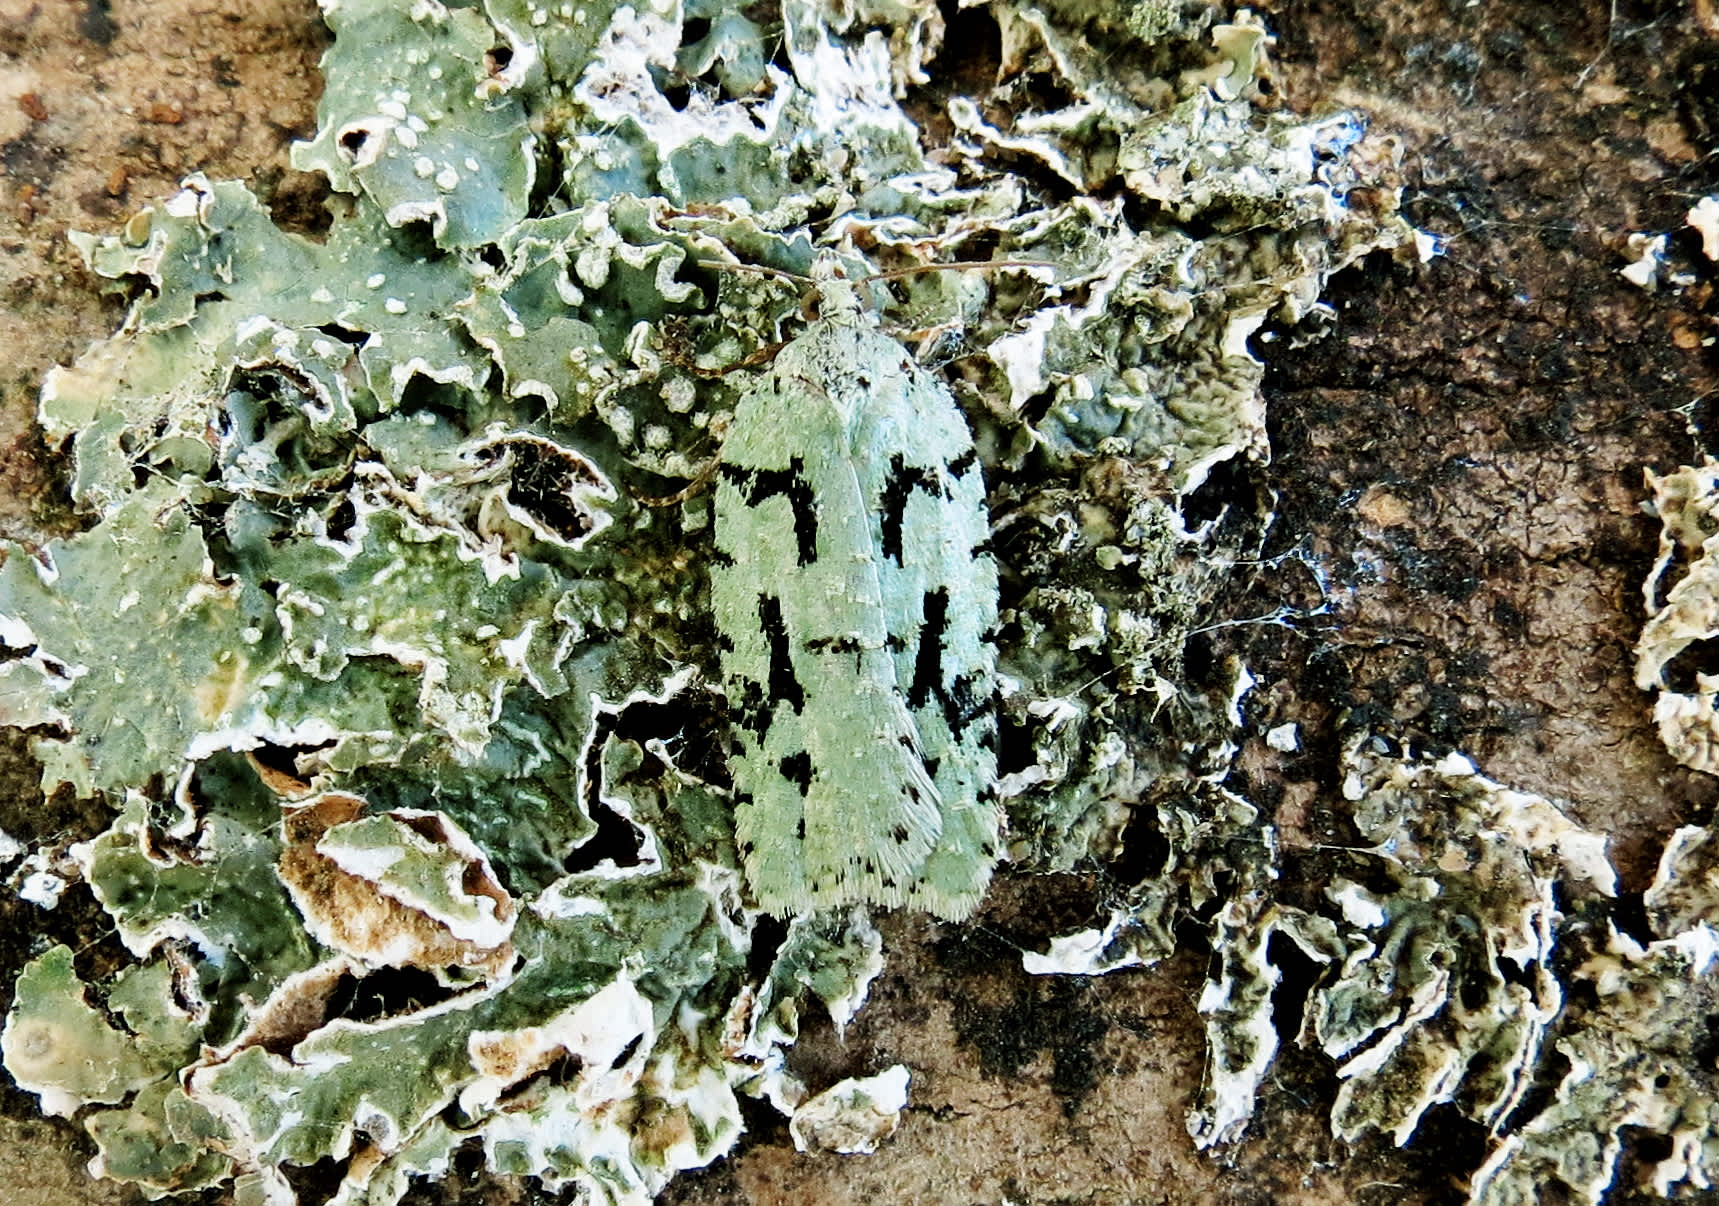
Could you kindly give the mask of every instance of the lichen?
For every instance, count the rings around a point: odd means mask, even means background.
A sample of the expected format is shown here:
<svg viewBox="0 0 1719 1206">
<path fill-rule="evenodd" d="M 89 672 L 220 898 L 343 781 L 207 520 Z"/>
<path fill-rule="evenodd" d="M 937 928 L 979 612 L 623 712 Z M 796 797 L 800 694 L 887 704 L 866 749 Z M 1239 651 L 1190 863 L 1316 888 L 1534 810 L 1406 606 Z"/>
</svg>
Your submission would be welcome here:
<svg viewBox="0 0 1719 1206">
<path fill-rule="evenodd" d="M 1605 838 L 1572 822 L 1555 802 L 1489 781 L 1458 753 L 1431 760 L 1362 732 L 1346 747 L 1343 791 L 1363 843 L 1340 854 L 1322 886 L 1325 905 L 1317 911 L 1278 904 L 1275 929 L 1322 967 L 1305 1003 L 1300 1041 L 1333 1057 L 1341 1084 L 1332 1113 L 1333 1132 L 1350 1141 L 1375 1131 L 1407 1145 L 1434 1105 L 1452 1110 L 1483 1128 L 1490 1150 L 1467 1187 L 1473 1206 L 1517 1206 L 1542 1201 L 1553 1184 L 1573 1201 L 1599 1204 L 1614 1186 L 1627 1132 L 1663 1135 L 1668 1154 L 1651 1163 L 1651 1185 L 1667 1197 L 1681 1184 L 1709 1189 L 1719 1156 L 1719 1089 L 1706 1056 L 1715 991 L 1716 858 L 1710 832 L 1688 826 L 1672 836 L 1643 900 L 1648 933 L 1625 933 Z"/>
<path fill-rule="evenodd" d="M 790 1133 L 798 1151 L 821 1148 L 844 1154 L 869 1154 L 894 1133 L 907 1102 L 910 1070 L 898 1064 L 872 1077 L 846 1079 L 801 1104 L 790 1118 Z"/>
<path fill-rule="evenodd" d="M 290 1202 L 285 1165 L 338 1165 L 337 1202 L 383 1206 L 472 1144 L 491 1167 L 610 1201 L 640 1201 L 734 1145 L 748 1093 L 793 1115 L 796 1138 L 857 1152 L 886 1136 L 905 1097 L 905 1070 L 830 1086 L 800 1084 L 784 1061 L 811 998 L 844 1026 L 882 965 L 882 942 L 863 908 L 760 921 L 758 871 L 735 846 L 735 785 L 711 596 L 712 476 L 737 406 L 801 327 L 791 273 L 842 276 L 874 306 L 879 346 L 937 376 L 973 431 L 999 574 L 994 710 L 1011 753 L 987 795 L 1009 812 L 1009 857 L 1021 871 L 1070 869 L 1143 846 L 1163 850 L 1087 943 L 1089 972 L 1163 957 L 1181 909 L 1205 918 L 1223 958 L 1205 997 L 1216 1075 L 1195 1132 L 1208 1144 L 1238 1135 L 1272 1058 L 1270 935 L 1291 926 L 1332 959 L 1353 936 L 1278 907 L 1274 837 L 1251 803 L 1217 787 L 1236 751 L 1247 672 L 1232 664 L 1189 683 L 1182 653 L 1233 562 L 1256 552 L 1270 516 L 1264 502 L 1191 500 L 1224 461 L 1267 455 L 1255 331 L 1308 318 L 1329 275 L 1369 251 L 1412 242 L 1354 116 L 1303 120 L 1258 102 L 1269 40 L 1257 19 L 1202 2 L 994 4 L 996 71 L 946 70 L 944 10 L 927 1 L 780 4 L 326 0 L 333 33 L 317 134 L 293 153 L 335 190 L 326 236 L 284 233 L 243 186 L 197 178 L 111 235 L 76 239 L 92 269 L 134 293 L 124 327 L 45 383 L 39 415 L 47 440 L 70 445 L 72 498 L 89 527 L 38 549 L 13 545 L 0 574 L 0 723 L 30 730 L 44 785 L 113 804 L 107 830 L 52 857 L 82 873 L 136 964 L 99 978 L 58 947 L 26 968 L 4 1036 L 7 1067 L 51 1109 L 78 1113 L 100 1148 L 95 1170 L 159 1195 L 232 1182 L 237 1201 Z M 977 258 L 998 265 L 865 281 L 867 273 Z"/>
<path fill-rule="evenodd" d="M 1553 1023 L 1561 1015 L 1565 990 L 1555 962 L 1565 915 L 1587 897 L 1609 897 L 1616 889 L 1603 838 L 1577 827 L 1551 802 L 1490 782 L 1459 754 L 1433 762 L 1391 756 L 1372 742 L 1359 742 L 1350 753 L 1344 790 L 1366 845 L 1352 854 L 1353 871 L 1333 877 L 1323 891 L 1337 911 L 1333 946 L 1308 950 L 1328 971 L 1311 996 L 1303 1038 L 1337 1060 L 1342 1085 L 1333 1111 L 1333 1129 L 1346 1139 L 1377 1129 L 1406 1144 L 1430 1106 L 1448 1102 L 1496 1135 L 1533 1083 Z"/>
<path fill-rule="evenodd" d="M 1693 667 L 1683 668 L 1678 656 L 1719 634 L 1719 558 L 1710 556 L 1719 537 L 1719 462 L 1708 460 L 1698 467 L 1684 467 L 1663 477 L 1647 472 L 1652 509 L 1661 521 L 1658 556 L 1643 587 L 1648 616 L 1637 645 L 1636 683 L 1643 691 L 1658 691 L 1653 713 L 1663 741 L 1674 757 L 1687 766 L 1710 773 L 1719 770 L 1719 677 Z"/>
<path fill-rule="evenodd" d="M 1338 1083 L 1330 1121 L 1334 1135 L 1352 1143 L 1375 1131 L 1408 1145 L 1435 1106 L 1454 1112 L 1482 1128 L 1489 1153 L 1468 1188 L 1474 1206 L 1510 1206 L 1542 1200 L 1548 1182 L 1558 1181 L 1576 1201 L 1599 1204 L 1614 1184 L 1627 1132 L 1657 1132 L 1670 1146 L 1651 1172 L 1656 1192 L 1710 1187 L 1719 1153 L 1719 1091 L 1706 1058 L 1716 983 L 1719 858 L 1710 830 L 1688 827 L 1672 835 L 1643 902 L 1649 934 L 1626 932 L 1604 837 L 1573 822 L 1556 802 L 1492 782 L 1461 754 L 1427 757 L 1361 728 L 1348 736 L 1338 771 L 1354 842 L 1285 852 L 1249 802 L 1222 789 L 1160 781 L 1153 809 L 1136 810 L 1122 840 L 1153 852 L 1137 885 L 1119 893 L 1102 925 L 1063 935 L 1024 957 L 1029 972 L 1098 975 L 1163 960 L 1176 948 L 1175 927 L 1201 926 L 1214 955 L 1199 1005 L 1208 1033 L 1207 1081 L 1188 1115 L 1189 1132 L 1202 1148 L 1241 1137 L 1284 1043 L 1296 1042 L 1329 1058 Z M 1279 944 L 1293 944 L 1313 978 L 1292 995 L 1280 969 Z M 1298 1033 L 1279 1033 L 1284 1015 L 1303 1019 Z"/>
<path fill-rule="evenodd" d="M 1719 1007 L 1719 977 L 1714 973 L 1719 937 L 1709 922 L 1719 905 L 1714 888 L 1712 840 L 1706 831 L 1684 828 L 1672 836 L 1644 899 L 1654 932 L 1637 939 L 1611 925 L 1593 927 L 1571 954 L 1582 958 L 1574 973 L 1588 999 L 1566 1019 L 1555 1045 L 1565 1067 L 1548 1104 L 1502 1140 L 1473 1179 L 1472 1200 L 1479 1206 L 1519 1206 L 1543 1200 L 1547 1187 L 1556 1184 L 1575 1202 L 1600 1203 L 1615 1182 L 1628 1132 L 1663 1136 L 1665 1155 L 1645 1158 L 1644 1180 L 1659 1195 L 1670 1197 L 1680 1186 L 1710 1190 L 1719 1174 L 1719 1081 L 1711 1060 L 1711 1018 Z"/>
</svg>

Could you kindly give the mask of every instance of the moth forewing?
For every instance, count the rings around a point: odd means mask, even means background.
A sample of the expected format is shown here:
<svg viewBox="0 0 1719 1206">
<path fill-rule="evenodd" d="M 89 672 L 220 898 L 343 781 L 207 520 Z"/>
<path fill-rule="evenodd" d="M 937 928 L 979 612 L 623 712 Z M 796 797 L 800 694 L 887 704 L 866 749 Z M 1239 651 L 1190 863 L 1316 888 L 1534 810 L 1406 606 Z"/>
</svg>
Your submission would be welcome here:
<svg viewBox="0 0 1719 1206">
<path fill-rule="evenodd" d="M 738 404 L 718 470 L 712 598 L 735 729 L 737 833 L 751 886 L 763 908 L 788 914 L 853 903 L 916 904 L 951 918 L 970 913 L 984 892 L 997 852 L 998 812 L 989 795 L 994 772 L 993 651 L 984 639 L 996 615 L 996 567 L 981 550 L 988 534 L 983 488 L 966 423 L 946 389 L 860 311 L 849 286 L 835 281 L 823 287 L 823 316 L 783 349 L 769 372 Z"/>
<path fill-rule="evenodd" d="M 915 720 L 921 752 L 943 799 L 943 834 L 914 888 L 914 901 L 944 916 L 970 913 L 984 893 L 998 849 L 999 811 L 989 796 L 995 774 L 995 652 L 988 639 L 997 611 L 997 568 L 987 552 L 989 526 L 983 481 L 966 421 L 940 382 L 912 361 L 900 346 L 874 330 L 868 339 L 894 346 L 899 372 L 892 380 L 907 383 L 896 406 L 867 408 L 875 430 L 860 433 L 855 446 L 874 450 L 867 460 L 867 494 L 880 500 L 872 515 L 886 625 L 893 637 L 897 680 Z"/>
</svg>

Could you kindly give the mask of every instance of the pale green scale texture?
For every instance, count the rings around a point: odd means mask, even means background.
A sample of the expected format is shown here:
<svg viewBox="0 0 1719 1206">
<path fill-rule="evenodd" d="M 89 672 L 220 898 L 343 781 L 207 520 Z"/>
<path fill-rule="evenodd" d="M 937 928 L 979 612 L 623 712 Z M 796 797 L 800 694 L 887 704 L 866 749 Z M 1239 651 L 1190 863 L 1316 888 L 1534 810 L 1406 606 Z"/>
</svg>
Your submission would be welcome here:
<svg viewBox="0 0 1719 1206">
<path fill-rule="evenodd" d="M 984 892 L 996 854 L 998 814 L 988 795 L 994 770 L 989 704 L 995 655 L 983 638 L 996 617 L 996 570 L 988 555 L 976 552 L 988 533 L 982 483 L 965 423 L 947 391 L 861 315 L 847 285 L 824 285 L 824 316 L 782 351 L 768 377 L 740 401 L 723 455 L 724 474 L 717 491 L 717 543 L 726 560 L 712 570 L 712 609 L 725 638 L 724 669 L 736 722 L 737 833 L 751 887 L 763 907 L 783 914 L 858 902 L 925 907 L 951 918 L 969 914 Z M 904 469 L 917 482 L 900 508 L 900 563 L 884 549 L 885 494 Z M 909 699 L 925 640 L 937 641 L 935 688 L 912 708 Z M 943 699 L 958 686 L 979 708 L 953 726 L 945 719 Z M 946 594 L 948 621 L 941 633 L 926 630 L 926 598 L 934 590 Z M 803 559 L 797 524 L 808 506 L 816 516 L 816 556 Z M 789 475 L 799 463 L 794 489 L 759 489 L 754 473 Z M 781 629 L 768 631 L 769 599 L 780 609 Z M 947 467 L 965 456 L 969 467 L 958 478 Z"/>
<path fill-rule="evenodd" d="M 908 460 L 933 471 L 944 498 L 916 489 L 907 498 L 901 523 L 902 561 L 883 556 L 878 563 L 886 629 L 895 635 L 918 632 L 927 593 L 940 588 L 949 592 L 937 682 L 946 695 L 955 694 L 984 711 L 952 726 L 937 695 L 912 710 L 923 758 L 935 769 L 934 780 L 942 801 L 942 836 L 912 889 L 911 901 L 945 916 L 971 913 L 986 889 L 998 848 L 1000 813 L 989 797 L 995 771 L 993 697 L 995 656 L 989 637 L 997 612 L 997 569 L 989 554 L 977 552 L 990 538 L 984 483 L 976 460 L 958 477 L 945 467 L 972 453 L 972 439 L 964 419 L 945 388 L 914 365 L 901 346 L 876 331 L 856 331 L 868 343 L 889 343 L 896 359 L 894 370 L 915 382 L 902 396 L 900 407 L 864 407 L 856 445 L 873 453 L 857 461 L 867 476 L 862 482 L 867 497 L 878 498 L 889 472 L 890 452 L 909 452 Z M 897 682 L 904 688 L 913 682 L 921 642 L 914 639 L 895 652 Z"/>
</svg>

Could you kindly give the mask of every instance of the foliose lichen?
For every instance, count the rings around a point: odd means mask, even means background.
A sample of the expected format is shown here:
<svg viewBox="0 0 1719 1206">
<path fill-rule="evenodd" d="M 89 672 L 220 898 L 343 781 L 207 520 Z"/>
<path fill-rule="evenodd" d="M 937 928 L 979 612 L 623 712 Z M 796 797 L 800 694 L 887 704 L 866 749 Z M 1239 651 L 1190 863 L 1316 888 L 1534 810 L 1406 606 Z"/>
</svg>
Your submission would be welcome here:
<svg viewBox="0 0 1719 1206">
<path fill-rule="evenodd" d="M 1581 829 L 1549 801 L 1490 782 L 1459 754 L 1432 761 L 1392 756 L 1378 741 L 1360 741 L 1349 752 L 1343 794 L 1355 802 L 1354 819 L 1365 843 L 1323 888 L 1338 917 L 1291 918 L 1287 932 L 1305 942 L 1307 953 L 1328 966 L 1310 997 L 1302 1039 L 1337 1059 L 1341 1086 L 1333 1112 L 1333 1130 L 1349 1140 L 1368 1130 L 1388 1131 L 1399 1145 L 1408 1142 L 1428 1107 L 1448 1102 L 1496 1135 L 1532 1085 L 1553 1023 L 1561 1016 L 1564 994 L 1555 960 L 1568 913 L 1585 898 L 1616 893 L 1603 837 Z"/>
<path fill-rule="evenodd" d="M 908 1087 L 899 1071 L 829 1087 L 798 1084 L 782 1060 L 809 997 L 845 1023 L 881 965 L 881 942 L 863 911 L 799 915 L 769 938 L 737 848 L 710 596 L 711 474 L 736 406 L 798 327 L 790 274 L 834 264 L 870 294 L 884 328 L 945 382 L 975 434 L 998 569 L 997 700 L 1009 858 L 1022 869 L 1064 870 L 1148 840 L 1164 852 L 1119 903 L 1080 971 L 1151 961 L 1170 949 L 1175 907 L 1208 918 L 1221 966 L 1205 996 L 1217 1075 L 1192 1125 L 1204 1144 L 1239 1134 L 1275 1049 L 1267 939 L 1282 928 L 1344 970 L 1379 926 L 1294 915 L 1275 903 L 1276 842 L 1252 804 L 1216 786 L 1235 753 L 1246 670 L 1228 665 L 1190 686 L 1181 656 L 1228 564 L 1258 548 L 1265 505 L 1194 499 L 1221 463 L 1267 455 L 1254 332 L 1314 315 L 1325 279 L 1369 251 L 1412 243 L 1355 116 L 1302 119 L 1261 100 L 1268 37 L 1257 18 L 1201 1 L 987 5 L 993 58 L 957 62 L 937 4 L 582 0 L 324 0 L 333 31 L 317 133 L 293 157 L 334 189 L 332 227 L 315 239 L 281 231 L 244 186 L 196 178 L 112 235 L 77 239 L 92 270 L 137 291 L 123 328 L 44 385 L 40 424 L 72 453 L 71 493 L 88 529 L 38 547 L 15 543 L 0 571 L 0 723 L 32 730 L 44 785 L 110 801 L 113 824 L 67 853 L 137 962 L 112 978 L 83 977 L 68 949 L 47 950 L 22 975 L 3 1039 L 7 1068 L 52 1111 L 78 1114 L 100 1149 L 94 1170 L 162 1195 L 232 1182 L 242 1202 L 293 1201 L 285 1168 L 331 1162 L 344 1172 L 334 1202 L 384 1204 L 473 1144 L 494 1170 L 633 1202 L 733 1147 L 748 1093 L 793 1114 L 796 1139 L 860 1151 L 888 1133 Z M 1534 871 L 1498 922 L 1509 956 L 1534 960 L 1549 906 Z M 1496 1022 L 1520 1046 L 1520 993 L 1485 978 Z M 1010 261 L 1034 267 L 861 278 L 954 260 Z M 1440 1009 L 1429 958 L 1416 958 L 1399 991 Z M 1385 877 L 1410 898 L 1427 872 L 1413 859 Z M 1352 1107 L 1339 1127 L 1413 1124 Z M 1333 1019 L 1318 1041 L 1354 1046 Z"/>
<path fill-rule="evenodd" d="M 1709 459 L 1700 466 L 1686 466 L 1664 476 L 1647 473 L 1651 510 L 1660 520 L 1659 554 L 1643 587 L 1648 618 L 1637 644 L 1636 683 L 1643 691 L 1656 691 L 1654 715 L 1663 742 L 1676 760 L 1694 769 L 1711 773 L 1719 769 L 1719 677 L 1683 664 L 1679 656 L 1719 634 L 1719 558 L 1712 557 L 1719 532 L 1719 463 Z"/>
<path fill-rule="evenodd" d="M 1671 1153 L 1651 1166 L 1651 1186 L 1665 1196 L 1681 1184 L 1707 1188 L 1719 1143 L 1708 1025 L 1714 1009 L 1718 882 L 1710 832 L 1688 826 L 1673 835 L 1644 897 L 1647 932 L 1626 932 L 1604 836 L 1574 824 L 1554 802 L 1491 782 L 1460 754 L 1431 760 L 1360 733 L 1346 750 L 1344 792 L 1365 845 L 1345 852 L 1323 888 L 1329 909 L 1282 908 L 1278 929 L 1323 967 L 1306 1002 L 1300 1041 L 1334 1057 L 1342 1083 L 1332 1114 L 1333 1132 L 1350 1140 L 1377 1130 L 1406 1145 L 1432 1106 L 1443 1106 L 1485 1128 L 1490 1151 L 1467 1187 L 1474 1206 L 1513 1206 L 1542 1201 L 1552 1184 L 1573 1201 L 1598 1204 L 1615 1185 L 1627 1130 L 1664 1136 Z"/>
<path fill-rule="evenodd" d="M 1502 1138 L 1473 1180 L 1472 1201 L 1490 1206 L 1516 1206 L 1542 1200 L 1548 1186 L 1559 1185 L 1574 1202 L 1599 1203 L 1615 1183 L 1628 1132 L 1663 1137 L 1664 1156 L 1644 1158 L 1645 1186 L 1669 1198 L 1681 1187 L 1711 1189 L 1719 1172 L 1719 1080 L 1712 1058 L 1711 1021 L 1716 1009 L 1719 901 L 1711 833 L 1685 826 L 1668 841 L 1656 877 L 1644 895 L 1652 933 L 1633 936 L 1608 923 L 1574 936 L 1568 956 L 1579 959 L 1572 976 L 1583 996 L 1562 1021 L 1556 1045 L 1564 1069 L 1546 1106 Z"/>
</svg>

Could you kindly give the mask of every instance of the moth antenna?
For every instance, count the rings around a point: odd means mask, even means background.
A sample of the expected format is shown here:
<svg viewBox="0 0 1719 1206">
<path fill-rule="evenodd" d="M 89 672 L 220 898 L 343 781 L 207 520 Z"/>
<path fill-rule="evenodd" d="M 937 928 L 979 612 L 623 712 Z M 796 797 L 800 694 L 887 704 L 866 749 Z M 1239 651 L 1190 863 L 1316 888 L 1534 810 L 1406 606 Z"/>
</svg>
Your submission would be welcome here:
<svg viewBox="0 0 1719 1206">
<path fill-rule="evenodd" d="M 973 271 L 1044 268 L 1053 270 L 1058 266 L 1052 261 L 1010 259 L 996 260 L 951 261 L 937 264 L 917 265 L 869 274 L 854 280 L 854 284 L 893 280 L 923 273 L 954 270 Z M 817 282 L 808 276 L 764 265 L 736 262 L 694 260 L 693 264 L 698 267 L 721 271 L 746 272 L 775 277 L 807 287 L 814 287 Z"/>
<path fill-rule="evenodd" d="M 951 261 L 942 263 L 910 266 L 873 274 L 859 279 L 855 284 L 892 281 L 924 273 L 946 271 L 980 271 L 1006 269 L 1056 269 L 1057 265 L 1048 261 L 1011 259 L 1007 260 L 993 260 Z M 923 338 L 924 331 L 905 336 L 910 339 Z"/>
<path fill-rule="evenodd" d="M 1053 262 L 1037 260 L 976 260 L 972 261 L 953 261 L 935 264 L 911 266 L 868 275 L 855 283 L 892 280 L 927 272 L 958 270 L 962 271 L 1040 268 L 1054 269 L 1058 266 Z"/>
<path fill-rule="evenodd" d="M 707 439 L 713 438 L 718 446 L 716 452 L 710 456 L 686 485 L 674 493 L 663 496 L 651 496 L 628 491 L 634 501 L 648 508 L 658 509 L 678 505 L 706 490 L 714 478 L 720 463 L 720 445 L 726 432 L 718 432 L 713 435 L 707 432 Z"/>
<path fill-rule="evenodd" d="M 801 301 L 800 310 L 802 319 L 807 322 L 816 321 L 817 283 L 813 278 L 792 272 L 763 265 L 736 262 L 712 261 L 693 261 L 697 266 L 720 271 L 746 272 L 773 277 L 795 283 L 801 290 Z M 769 357 L 773 356 L 784 344 L 778 344 L 769 350 Z M 750 367 L 747 362 L 733 367 Z"/>
<path fill-rule="evenodd" d="M 775 277 L 793 282 L 804 287 L 814 286 L 816 282 L 812 278 L 796 273 L 764 265 L 739 262 L 692 260 L 691 264 L 696 267 L 714 270 L 756 274 Z"/>
<path fill-rule="evenodd" d="M 757 367 L 771 362 L 775 357 L 790 341 L 778 341 L 763 346 L 741 359 L 720 368 L 705 368 L 681 358 L 675 358 L 672 362 L 695 376 L 712 379 L 722 377 L 733 372 Z"/>
<path fill-rule="evenodd" d="M 713 479 L 719 464 L 719 455 L 710 458 L 693 479 L 684 488 L 665 496 L 649 496 L 638 494 L 633 494 L 634 501 L 647 508 L 659 509 L 678 505 L 695 496 L 707 488 Z"/>
<path fill-rule="evenodd" d="M 858 285 L 895 280 L 923 273 L 945 271 L 982 271 L 1020 269 L 1054 269 L 1058 266 L 1051 261 L 1018 259 L 951 261 L 937 264 L 917 265 L 869 274 L 855 279 L 851 284 Z M 800 312 L 802 319 L 809 323 L 817 319 L 819 299 L 816 280 L 800 274 L 763 265 L 736 262 L 710 261 L 692 261 L 698 266 L 721 271 L 749 272 L 793 282 L 802 287 Z M 746 362 L 733 367 L 751 367 L 756 361 L 756 354 Z M 773 356 L 782 345 L 770 349 L 769 356 Z"/>
<path fill-rule="evenodd" d="M 1044 268 L 1053 270 L 1058 266 L 1047 260 L 951 261 L 943 263 L 911 266 L 869 275 L 858 280 L 856 284 L 878 281 L 889 281 L 929 272 Z M 939 328 L 933 327 L 900 333 L 897 337 L 910 342 L 918 342 Z M 922 364 L 930 361 L 923 346 L 915 355 Z"/>
</svg>

